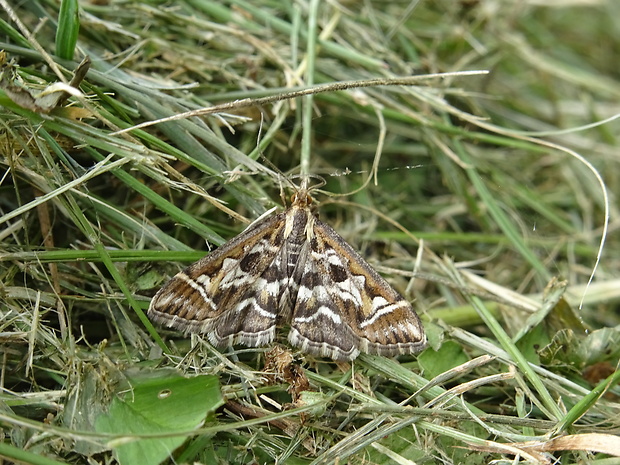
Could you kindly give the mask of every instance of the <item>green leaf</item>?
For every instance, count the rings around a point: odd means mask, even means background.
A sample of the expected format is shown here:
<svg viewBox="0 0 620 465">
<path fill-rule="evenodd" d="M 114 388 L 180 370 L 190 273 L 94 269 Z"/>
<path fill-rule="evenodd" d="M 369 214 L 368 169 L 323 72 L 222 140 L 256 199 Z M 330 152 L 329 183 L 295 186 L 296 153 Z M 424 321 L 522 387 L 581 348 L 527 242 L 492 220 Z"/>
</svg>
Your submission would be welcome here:
<svg viewBox="0 0 620 465">
<path fill-rule="evenodd" d="M 97 432 L 115 434 L 120 437 L 109 442 L 115 453 L 120 465 L 129 465 L 139 463 L 143 465 L 157 465 L 167 458 L 185 441 L 192 431 L 201 426 L 209 413 L 213 412 L 223 404 L 217 377 L 204 375 L 191 378 L 177 376 L 151 379 L 131 380 L 132 389 L 128 390 L 122 398 L 118 397 L 113 400 L 107 415 L 100 417 L 96 424 Z M 136 436 L 158 434 L 164 437 L 150 438 L 134 438 Z"/>
<path fill-rule="evenodd" d="M 449 341 L 445 341 L 438 350 L 428 349 L 421 353 L 418 357 L 418 362 L 423 369 L 426 377 L 430 379 L 453 368 L 469 361 L 469 359 L 463 351 L 461 346 L 455 342 Z"/>
</svg>

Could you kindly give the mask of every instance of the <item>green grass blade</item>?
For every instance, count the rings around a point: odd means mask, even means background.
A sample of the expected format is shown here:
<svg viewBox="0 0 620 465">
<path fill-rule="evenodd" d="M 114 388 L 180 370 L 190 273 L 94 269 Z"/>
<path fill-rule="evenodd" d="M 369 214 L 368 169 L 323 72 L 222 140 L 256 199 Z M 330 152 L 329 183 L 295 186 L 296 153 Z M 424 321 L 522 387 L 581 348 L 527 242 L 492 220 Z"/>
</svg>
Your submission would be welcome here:
<svg viewBox="0 0 620 465">
<path fill-rule="evenodd" d="M 56 55 L 63 59 L 72 60 L 74 57 L 80 27 L 79 8 L 78 0 L 62 0 L 61 2 L 58 20 L 58 26 L 56 34 Z"/>
</svg>

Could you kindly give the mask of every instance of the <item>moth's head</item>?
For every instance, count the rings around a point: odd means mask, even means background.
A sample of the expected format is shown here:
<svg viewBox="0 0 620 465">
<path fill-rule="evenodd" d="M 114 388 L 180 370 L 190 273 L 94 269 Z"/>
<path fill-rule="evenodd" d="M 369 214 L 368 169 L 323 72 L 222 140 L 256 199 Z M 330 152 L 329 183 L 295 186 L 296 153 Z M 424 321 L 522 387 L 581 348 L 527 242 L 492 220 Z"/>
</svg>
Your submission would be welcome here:
<svg viewBox="0 0 620 465">
<path fill-rule="evenodd" d="M 301 183 L 299 187 L 295 189 L 294 193 L 291 197 L 291 205 L 301 208 L 310 208 L 313 203 L 313 199 L 309 192 L 318 189 L 325 184 L 325 179 L 315 175 L 310 175 L 302 177 L 299 175 L 301 178 Z M 310 179 L 315 179 L 319 181 L 313 185 L 309 185 Z"/>
<path fill-rule="evenodd" d="M 304 208 L 309 206 L 313 203 L 313 199 L 306 190 L 301 190 L 294 193 L 291 197 L 291 204 Z"/>
</svg>

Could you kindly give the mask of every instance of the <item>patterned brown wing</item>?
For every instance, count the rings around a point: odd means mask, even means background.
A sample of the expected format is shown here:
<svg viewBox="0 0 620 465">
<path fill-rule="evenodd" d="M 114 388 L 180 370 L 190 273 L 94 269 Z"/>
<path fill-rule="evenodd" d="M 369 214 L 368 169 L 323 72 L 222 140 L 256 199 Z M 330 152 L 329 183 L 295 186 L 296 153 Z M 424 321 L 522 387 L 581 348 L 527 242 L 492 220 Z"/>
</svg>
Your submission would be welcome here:
<svg viewBox="0 0 620 465">
<path fill-rule="evenodd" d="M 205 257 L 174 276 L 152 299 L 148 312 L 149 317 L 160 324 L 185 331 L 206 334 L 213 345 L 222 346 L 240 343 L 251 346 L 262 345 L 273 341 L 278 313 L 279 287 L 277 258 L 284 239 L 285 212 L 256 221 L 240 234 Z"/>
<path fill-rule="evenodd" d="M 410 304 L 396 291 L 355 251 L 329 226 L 315 218 L 312 237 L 309 244 L 310 252 L 304 265 L 304 274 L 301 281 L 291 323 L 290 341 L 304 350 L 318 355 L 345 360 L 354 359 L 361 352 L 391 356 L 422 351 L 426 344 L 426 339 L 421 322 Z"/>
</svg>

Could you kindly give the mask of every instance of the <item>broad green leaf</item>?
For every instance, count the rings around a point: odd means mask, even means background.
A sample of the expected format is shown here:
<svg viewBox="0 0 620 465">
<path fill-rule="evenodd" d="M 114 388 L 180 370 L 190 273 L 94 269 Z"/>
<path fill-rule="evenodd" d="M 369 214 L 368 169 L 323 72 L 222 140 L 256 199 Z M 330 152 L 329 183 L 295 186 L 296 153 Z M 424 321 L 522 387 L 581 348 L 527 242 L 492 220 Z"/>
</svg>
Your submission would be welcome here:
<svg viewBox="0 0 620 465">
<path fill-rule="evenodd" d="M 209 414 L 213 412 L 223 404 L 217 377 L 204 375 L 191 378 L 179 376 L 130 381 L 132 388 L 119 397 L 114 399 L 107 414 L 98 419 L 96 426 L 98 432 L 118 435 L 119 439 L 110 441 L 109 445 L 113 448 L 121 465 L 157 465 L 171 455 L 187 438 L 191 431 L 201 426 Z M 136 436 L 160 434 L 164 437 L 152 438 L 134 438 Z M 187 434 L 174 435 L 183 432 Z"/>
<path fill-rule="evenodd" d="M 428 349 L 421 353 L 418 357 L 418 362 L 423 369 L 426 377 L 430 379 L 468 361 L 469 359 L 462 349 L 460 345 L 451 341 L 445 341 L 438 350 Z"/>
</svg>

